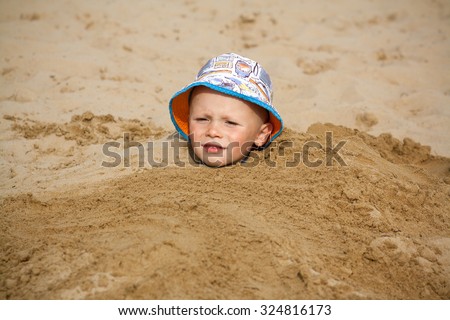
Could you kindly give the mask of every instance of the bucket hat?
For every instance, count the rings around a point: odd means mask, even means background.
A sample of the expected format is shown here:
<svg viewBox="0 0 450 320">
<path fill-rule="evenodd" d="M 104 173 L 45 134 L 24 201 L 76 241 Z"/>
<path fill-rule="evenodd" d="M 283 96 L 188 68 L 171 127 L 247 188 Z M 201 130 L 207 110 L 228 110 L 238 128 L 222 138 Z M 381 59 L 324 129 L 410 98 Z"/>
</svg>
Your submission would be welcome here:
<svg viewBox="0 0 450 320">
<path fill-rule="evenodd" d="M 172 122 L 181 136 L 188 140 L 189 130 L 188 124 L 189 114 L 189 105 L 190 95 L 194 87 L 200 86 L 204 86 L 216 91 L 245 100 L 266 109 L 269 113 L 269 122 L 274 126 L 269 140 L 264 147 L 270 144 L 281 132 L 283 128 L 283 122 L 280 115 L 272 103 L 272 84 L 268 74 L 259 63 L 234 53 L 226 53 L 210 59 L 200 70 L 194 82 L 193 82 L 174 94 L 169 103 L 169 110 Z"/>
</svg>

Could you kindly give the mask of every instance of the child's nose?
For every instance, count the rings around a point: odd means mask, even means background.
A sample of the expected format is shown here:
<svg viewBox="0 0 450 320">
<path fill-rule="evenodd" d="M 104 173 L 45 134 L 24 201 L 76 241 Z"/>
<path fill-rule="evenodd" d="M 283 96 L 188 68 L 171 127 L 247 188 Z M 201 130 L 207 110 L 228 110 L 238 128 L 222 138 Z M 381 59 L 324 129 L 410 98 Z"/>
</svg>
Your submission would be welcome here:
<svg viewBox="0 0 450 320">
<path fill-rule="evenodd" d="M 212 137 L 221 137 L 220 131 L 217 124 L 216 123 L 212 121 L 208 126 L 207 131 L 207 136 Z"/>
</svg>

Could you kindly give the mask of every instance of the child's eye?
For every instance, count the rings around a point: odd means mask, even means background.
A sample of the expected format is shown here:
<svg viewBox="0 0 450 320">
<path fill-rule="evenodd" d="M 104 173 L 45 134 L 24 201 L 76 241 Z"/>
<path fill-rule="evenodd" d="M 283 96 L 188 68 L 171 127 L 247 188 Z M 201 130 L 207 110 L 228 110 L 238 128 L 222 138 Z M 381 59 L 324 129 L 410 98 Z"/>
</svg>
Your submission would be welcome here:
<svg viewBox="0 0 450 320">
<path fill-rule="evenodd" d="M 226 124 L 233 126 L 235 126 L 239 124 L 233 121 L 226 121 Z"/>
<path fill-rule="evenodd" d="M 208 120 L 207 118 L 206 118 L 199 117 L 194 119 L 198 122 L 204 122 Z"/>
</svg>

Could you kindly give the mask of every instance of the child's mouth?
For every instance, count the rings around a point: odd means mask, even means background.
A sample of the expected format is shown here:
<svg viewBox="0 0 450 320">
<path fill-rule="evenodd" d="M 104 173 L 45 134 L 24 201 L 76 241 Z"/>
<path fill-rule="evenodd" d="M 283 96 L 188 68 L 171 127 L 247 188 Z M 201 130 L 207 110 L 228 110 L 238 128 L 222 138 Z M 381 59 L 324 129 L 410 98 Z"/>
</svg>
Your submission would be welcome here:
<svg viewBox="0 0 450 320">
<path fill-rule="evenodd" d="M 203 145 L 203 147 L 204 151 L 208 153 L 222 153 L 224 149 L 223 147 L 218 144 L 214 143 L 207 143 Z"/>
</svg>

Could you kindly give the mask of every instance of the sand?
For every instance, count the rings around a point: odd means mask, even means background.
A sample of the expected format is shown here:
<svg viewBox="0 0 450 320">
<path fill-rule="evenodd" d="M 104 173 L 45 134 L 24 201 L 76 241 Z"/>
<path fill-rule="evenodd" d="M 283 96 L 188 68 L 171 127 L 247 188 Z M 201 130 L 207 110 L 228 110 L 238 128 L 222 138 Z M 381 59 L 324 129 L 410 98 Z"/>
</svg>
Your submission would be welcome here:
<svg viewBox="0 0 450 320">
<path fill-rule="evenodd" d="M 0 2 L 0 179 L 0 299 L 450 299 L 450 74 L 448 66 L 450 55 L 450 5 L 444 1 L 332 1 L 275 2 L 262 7 L 256 2 L 138 1 L 44 1 Z M 247 163 L 215 170 L 189 163 L 185 145 L 181 142 L 184 167 L 171 160 L 162 163 L 162 144 L 175 141 L 166 105 L 172 94 L 193 79 L 198 68 L 213 55 L 233 51 L 259 60 L 271 75 L 275 89 L 275 103 L 288 127 L 269 150 L 254 153 Z M 118 166 L 104 166 L 113 162 L 103 147 L 108 143 L 123 158 Z M 155 150 L 153 166 L 146 158 L 151 147 Z"/>
</svg>

